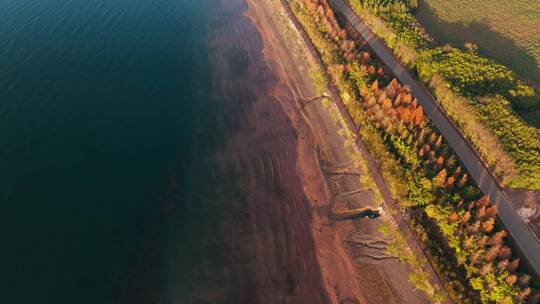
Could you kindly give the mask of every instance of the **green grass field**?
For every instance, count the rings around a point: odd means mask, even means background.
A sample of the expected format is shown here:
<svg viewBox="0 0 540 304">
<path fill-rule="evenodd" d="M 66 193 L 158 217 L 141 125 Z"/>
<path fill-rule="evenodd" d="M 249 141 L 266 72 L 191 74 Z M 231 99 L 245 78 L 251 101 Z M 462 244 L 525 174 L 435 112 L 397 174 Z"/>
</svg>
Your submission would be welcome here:
<svg viewBox="0 0 540 304">
<path fill-rule="evenodd" d="M 540 84 L 540 1 L 534 0 L 420 0 L 416 16 L 434 38 L 441 42 L 460 44 L 467 42 L 472 42 L 478 45 L 480 53 L 506 65 L 522 76 Z"/>
</svg>

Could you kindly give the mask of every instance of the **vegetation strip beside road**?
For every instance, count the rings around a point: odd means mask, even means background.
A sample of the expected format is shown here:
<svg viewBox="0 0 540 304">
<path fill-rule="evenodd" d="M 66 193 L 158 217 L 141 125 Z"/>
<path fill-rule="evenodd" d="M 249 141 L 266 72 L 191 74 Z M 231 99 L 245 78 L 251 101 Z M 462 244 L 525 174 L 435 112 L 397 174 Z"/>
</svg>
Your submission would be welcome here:
<svg viewBox="0 0 540 304">
<path fill-rule="evenodd" d="M 416 72 L 421 80 L 425 82 L 434 94 L 441 105 L 457 124 L 478 150 L 482 157 L 503 185 L 516 189 L 540 190 L 540 125 L 540 121 L 529 120 L 530 126 L 521 119 L 515 109 L 523 114 L 533 110 L 539 111 L 539 96 L 510 70 L 504 66 L 479 55 L 474 45 L 468 44 L 468 49 L 463 50 L 446 45 L 441 47 L 433 40 L 405 7 L 383 7 L 379 4 L 365 5 L 365 1 L 355 0 L 347 0 L 351 7 L 363 20 L 379 38 L 383 39 L 400 60 Z"/>
<path fill-rule="evenodd" d="M 423 109 L 409 88 L 392 79 L 392 75 L 382 63 L 369 53 L 368 44 L 354 28 L 342 20 L 338 22 L 326 0 L 288 0 L 295 14 L 315 46 L 333 82 L 338 89 L 342 101 L 369 151 L 377 161 L 384 179 L 393 195 L 406 213 L 430 259 L 441 277 L 445 279 L 445 286 L 454 300 L 465 303 L 521 301 L 531 296 L 533 290 L 529 287 L 530 279 L 510 248 L 511 244 L 505 239 L 506 233 L 496 221 L 497 207 L 481 194 L 475 182 L 467 178 L 469 174 L 457 158 L 450 145 L 444 142 L 434 123 L 424 116 Z"/>
</svg>

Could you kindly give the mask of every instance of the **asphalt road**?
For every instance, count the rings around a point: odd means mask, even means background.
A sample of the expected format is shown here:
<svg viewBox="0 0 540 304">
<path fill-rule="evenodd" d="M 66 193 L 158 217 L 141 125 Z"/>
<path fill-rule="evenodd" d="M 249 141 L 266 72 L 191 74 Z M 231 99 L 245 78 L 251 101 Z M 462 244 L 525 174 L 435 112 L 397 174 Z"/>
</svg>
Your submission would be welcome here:
<svg viewBox="0 0 540 304">
<path fill-rule="evenodd" d="M 540 275 L 540 243 L 528 226 L 518 214 L 511 201 L 499 186 L 497 180 L 492 176 L 475 149 L 461 133 L 454 123 L 437 104 L 435 99 L 418 80 L 412 77 L 408 69 L 394 56 L 393 51 L 388 48 L 351 9 L 343 0 L 330 0 L 336 11 L 343 14 L 367 42 L 373 51 L 378 56 L 403 84 L 410 86 L 412 92 L 426 113 L 437 127 L 448 143 L 453 149 L 478 185 L 484 194 L 489 195 L 491 201 L 498 206 L 498 216 L 521 251 L 523 257 L 527 259 L 533 269 Z"/>
</svg>

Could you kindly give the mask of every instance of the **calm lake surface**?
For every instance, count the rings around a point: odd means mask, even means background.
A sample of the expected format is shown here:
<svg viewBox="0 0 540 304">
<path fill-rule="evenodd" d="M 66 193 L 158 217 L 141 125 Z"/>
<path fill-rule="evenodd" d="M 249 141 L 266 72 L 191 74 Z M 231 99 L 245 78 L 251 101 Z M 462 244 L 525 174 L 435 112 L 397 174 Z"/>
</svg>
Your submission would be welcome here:
<svg viewBox="0 0 540 304">
<path fill-rule="evenodd" d="M 212 153 L 226 140 L 229 128 L 224 116 L 227 109 L 221 106 L 208 80 L 216 70 L 211 67 L 208 53 L 221 51 L 208 46 L 208 35 L 225 18 L 244 18 L 240 15 L 224 15 L 220 0 L 0 0 L 0 303 L 184 303 L 177 300 L 189 285 L 186 273 L 203 258 L 212 260 L 213 247 L 202 239 L 219 219 L 219 211 L 200 203 L 197 195 L 203 191 L 210 192 L 208 170 L 199 160 Z"/>
</svg>

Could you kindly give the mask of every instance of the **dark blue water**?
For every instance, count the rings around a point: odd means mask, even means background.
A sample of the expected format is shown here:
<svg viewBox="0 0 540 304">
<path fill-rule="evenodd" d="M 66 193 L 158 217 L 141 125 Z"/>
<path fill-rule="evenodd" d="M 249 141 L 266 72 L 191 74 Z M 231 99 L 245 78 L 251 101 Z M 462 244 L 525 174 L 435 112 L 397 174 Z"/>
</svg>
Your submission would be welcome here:
<svg viewBox="0 0 540 304">
<path fill-rule="evenodd" d="M 244 14 L 248 6 L 241 0 L 0 0 L 0 303 L 103 304 L 226 304 L 327 303 L 309 224 L 311 209 L 296 170 L 298 135 L 279 101 L 270 94 L 278 83 L 263 54 L 262 38 L 253 24 Z M 282 84 L 279 91 L 294 100 Z"/>
<path fill-rule="evenodd" d="M 0 303 L 153 303 L 159 294 L 163 262 L 162 236 L 168 216 L 182 200 L 182 190 L 189 185 L 190 166 L 199 157 L 221 143 L 220 131 L 211 130 L 202 117 L 219 117 L 221 111 L 209 91 L 208 33 L 220 8 L 215 0 L 1 0 L 0 6 Z M 192 211 L 195 218 L 180 226 L 180 241 L 197 248 L 198 219 L 204 221 L 204 212 Z M 186 264 L 195 262 L 194 253 L 186 253 Z M 183 221 L 182 215 L 174 220 Z"/>
</svg>

